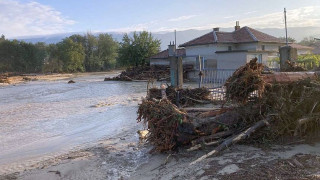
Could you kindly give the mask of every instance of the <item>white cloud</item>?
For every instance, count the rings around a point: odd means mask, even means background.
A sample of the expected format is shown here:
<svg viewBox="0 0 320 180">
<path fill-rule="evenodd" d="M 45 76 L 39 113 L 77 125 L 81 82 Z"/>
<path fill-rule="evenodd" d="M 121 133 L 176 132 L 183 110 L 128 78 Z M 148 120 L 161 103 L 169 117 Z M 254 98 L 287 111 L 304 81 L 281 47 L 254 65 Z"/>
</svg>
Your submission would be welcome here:
<svg viewBox="0 0 320 180">
<path fill-rule="evenodd" d="M 66 31 L 66 27 L 75 23 L 75 21 L 66 18 L 62 16 L 60 12 L 50 7 L 36 2 L 22 3 L 12 0 L 0 0 L 0 34 L 3 34 L 7 37 L 25 36 L 34 35 L 40 35 L 57 33 L 61 33 Z"/>
<path fill-rule="evenodd" d="M 258 12 L 256 11 L 251 11 L 243 13 L 246 15 Z"/>
<path fill-rule="evenodd" d="M 319 27 L 320 25 L 320 6 L 313 6 L 309 7 L 303 7 L 295 9 L 289 10 L 287 10 L 287 19 L 288 27 L 302 27 L 315 26 Z M 283 28 L 284 26 L 284 16 L 283 12 L 279 12 L 275 13 L 272 13 L 256 17 L 252 17 L 241 19 L 239 20 L 241 25 L 245 26 L 249 26 L 259 28 Z M 217 26 L 224 27 L 230 27 L 234 26 L 235 22 L 225 22 L 227 23 L 222 23 Z"/>
<path fill-rule="evenodd" d="M 233 16 L 227 16 L 225 17 L 222 18 L 229 19 L 235 17 Z"/>
<path fill-rule="evenodd" d="M 287 19 L 288 27 L 306 27 L 311 26 L 320 27 L 320 6 L 312 6 L 308 7 L 303 7 L 291 10 L 287 10 Z M 272 13 L 260 16 L 252 17 L 245 18 L 239 19 L 240 23 L 240 26 L 249 26 L 255 28 L 284 28 L 284 16 L 283 12 L 275 12 L 277 13 Z M 210 29 L 214 27 L 219 27 L 226 28 L 235 26 L 235 21 L 228 21 L 230 22 L 218 23 L 212 23 L 201 26 L 194 27 L 190 26 L 189 28 L 196 29 Z M 178 30 L 183 30 L 187 28 L 183 28 Z M 250 14 L 254 12 L 250 12 Z"/>
<path fill-rule="evenodd" d="M 174 22 L 179 21 L 183 21 L 188 20 L 197 16 L 199 15 L 188 15 L 186 16 L 182 16 L 175 18 L 169 19 L 168 21 Z"/>
<path fill-rule="evenodd" d="M 158 21 L 156 20 L 154 21 L 149 22 L 145 23 L 142 23 L 121 28 L 109 29 L 106 31 L 111 32 L 117 32 L 128 33 L 134 31 L 150 31 L 150 27 L 153 27 L 157 25 L 158 23 Z"/>
<path fill-rule="evenodd" d="M 168 21 L 176 21 L 191 18 L 197 15 L 191 15 L 190 17 L 186 16 L 182 16 L 177 18 L 166 21 L 161 21 L 145 23 L 134 25 L 128 27 L 110 30 L 108 31 L 118 31 L 122 32 L 139 31 L 145 30 L 154 32 L 169 31 L 177 30 L 179 31 L 191 29 L 199 29 L 197 30 L 211 29 L 215 27 L 227 28 L 235 26 L 235 21 L 228 20 L 228 18 L 237 18 L 237 16 L 231 17 L 222 17 L 226 21 L 221 23 L 208 23 L 204 25 L 193 26 L 191 22 L 182 26 L 170 25 L 170 22 L 168 25 Z M 320 27 L 320 6 L 313 6 L 309 7 L 303 7 L 291 10 L 287 10 L 287 15 L 288 27 L 306 27 L 311 26 Z M 283 11 L 279 12 L 266 14 L 261 16 L 252 16 L 256 11 L 254 11 L 244 13 L 247 14 L 246 18 L 239 18 L 240 26 L 249 26 L 255 28 L 284 28 L 284 22 Z M 214 17 L 212 20 L 216 20 Z"/>
</svg>

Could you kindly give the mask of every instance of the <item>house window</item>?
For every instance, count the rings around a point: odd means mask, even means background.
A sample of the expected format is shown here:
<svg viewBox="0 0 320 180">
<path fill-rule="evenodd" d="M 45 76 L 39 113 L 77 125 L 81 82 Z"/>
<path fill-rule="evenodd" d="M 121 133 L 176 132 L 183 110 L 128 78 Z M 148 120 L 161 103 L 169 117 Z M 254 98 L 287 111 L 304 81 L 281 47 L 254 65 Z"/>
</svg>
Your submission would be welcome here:
<svg viewBox="0 0 320 180">
<path fill-rule="evenodd" d="M 216 70 L 217 66 L 217 60 L 215 59 L 205 59 L 205 68 L 215 68 Z"/>
<path fill-rule="evenodd" d="M 265 45 L 262 45 L 261 48 L 264 52 L 265 49 Z"/>
<path fill-rule="evenodd" d="M 232 46 L 228 46 L 228 51 L 232 51 Z"/>
</svg>

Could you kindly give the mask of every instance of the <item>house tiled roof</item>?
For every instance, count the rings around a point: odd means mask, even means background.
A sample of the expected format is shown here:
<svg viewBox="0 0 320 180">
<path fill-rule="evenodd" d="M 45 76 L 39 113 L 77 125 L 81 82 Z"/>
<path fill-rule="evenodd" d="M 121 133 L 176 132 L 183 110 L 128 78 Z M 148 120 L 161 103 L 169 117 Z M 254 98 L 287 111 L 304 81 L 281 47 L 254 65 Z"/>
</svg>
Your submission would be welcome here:
<svg viewBox="0 0 320 180">
<path fill-rule="evenodd" d="M 213 31 L 206 34 L 190 41 L 179 46 L 182 47 L 198 45 L 201 45 L 217 43 L 237 43 L 258 42 L 267 42 L 284 43 L 281 40 L 275 37 L 262 32 L 256 30 L 246 26 L 238 30 L 231 32 L 227 32 Z"/>
<path fill-rule="evenodd" d="M 162 51 L 157 54 L 150 57 L 150 59 L 165 59 L 169 57 L 169 54 L 168 49 L 163 51 Z M 177 55 L 177 56 L 181 57 L 179 56 L 185 56 L 186 54 L 186 52 L 184 48 L 182 49 L 176 49 Z"/>
</svg>

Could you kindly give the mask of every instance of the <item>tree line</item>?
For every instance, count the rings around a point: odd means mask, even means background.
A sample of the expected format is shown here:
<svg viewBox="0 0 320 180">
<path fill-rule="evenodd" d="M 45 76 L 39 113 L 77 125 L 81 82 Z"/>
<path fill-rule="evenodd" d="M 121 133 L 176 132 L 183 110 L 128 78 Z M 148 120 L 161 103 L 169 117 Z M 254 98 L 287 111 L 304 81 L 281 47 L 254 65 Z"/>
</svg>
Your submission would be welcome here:
<svg viewBox="0 0 320 180">
<path fill-rule="evenodd" d="M 76 34 L 66 38 L 55 44 L 46 44 L 41 42 L 37 43 L 29 43 L 22 41 L 6 39 L 3 34 L 0 38 L 0 72 L 19 72 L 28 73 L 51 72 L 84 72 L 103 71 L 120 67 L 137 66 L 142 66 L 148 64 L 148 57 L 152 56 L 160 51 L 160 40 L 154 38 L 151 33 L 144 31 L 139 33 L 134 32 L 132 38 L 125 34 L 121 43 L 117 42 L 110 34 L 104 33 L 96 36 L 90 33 L 83 35 Z"/>
</svg>

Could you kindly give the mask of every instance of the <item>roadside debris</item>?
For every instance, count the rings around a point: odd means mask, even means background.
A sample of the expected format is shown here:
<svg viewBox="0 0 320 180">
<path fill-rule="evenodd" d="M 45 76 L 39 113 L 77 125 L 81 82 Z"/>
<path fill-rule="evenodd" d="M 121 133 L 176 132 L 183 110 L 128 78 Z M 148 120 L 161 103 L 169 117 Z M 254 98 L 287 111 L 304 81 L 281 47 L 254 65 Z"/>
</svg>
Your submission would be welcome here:
<svg viewBox="0 0 320 180">
<path fill-rule="evenodd" d="M 7 75 L 3 74 L 1 75 L 0 76 L 0 83 L 8 83 L 9 85 L 10 82 Z"/>
<path fill-rule="evenodd" d="M 165 66 L 145 66 L 141 67 L 139 66 L 137 67 L 127 68 L 125 71 L 121 72 L 121 74 L 115 77 L 111 78 L 105 78 L 104 81 L 124 81 L 143 80 L 147 80 L 151 79 L 164 80 L 169 79 L 169 68 Z"/>
<path fill-rule="evenodd" d="M 169 85 L 166 89 L 166 95 L 169 100 L 174 104 L 178 103 L 177 102 L 177 94 L 179 97 L 179 105 L 183 107 L 191 106 L 195 104 L 199 104 L 211 103 L 210 95 L 210 91 L 206 88 L 185 89 L 177 89 Z M 162 98 L 161 89 L 155 88 L 150 88 L 148 92 L 148 99 L 156 99 L 160 100 Z"/>
<path fill-rule="evenodd" d="M 249 142 L 259 142 L 267 139 L 272 142 L 281 137 L 290 137 L 295 138 L 309 136 L 320 136 L 320 82 L 314 73 L 287 73 L 262 74 L 264 68 L 262 64 L 257 63 L 257 59 L 253 59 L 248 63 L 240 68 L 227 80 L 226 87 L 226 96 L 230 102 L 234 103 L 232 107 L 222 107 L 217 109 L 199 108 L 178 108 L 175 104 L 177 91 L 169 87 L 166 89 L 167 99 L 161 99 L 161 90 L 154 88 L 150 89 L 147 98 L 139 105 L 137 122 L 143 122 L 148 128 L 149 132 L 148 141 L 154 146 L 154 150 L 161 152 L 170 151 L 183 146 L 189 148 L 188 151 L 192 151 L 203 148 L 207 146 L 217 146 L 214 150 L 194 161 L 190 164 L 194 164 L 203 160 L 210 156 L 216 155 L 233 144 L 249 139 Z M 185 107 L 199 103 L 201 104 L 208 100 L 208 94 L 202 89 L 184 90 L 180 90 L 180 104 Z"/>
<path fill-rule="evenodd" d="M 71 80 L 67 82 L 69 83 L 67 84 L 75 83 L 75 81 Z"/>
<path fill-rule="evenodd" d="M 299 66 L 294 62 L 289 61 L 288 59 L 286 62 L 288 66 L 287 67 L 287 68 L 282 71 L 287 72 L 297 72 L 302 71 L 306 71 L 308 70 L 304 68 L 300 66 Z"/>
<path fill-rule="evenodd" d="M 163 81 L 161 80 L 169 80 L 170 78 L 170 70 L 169 66 L 161 65 L 153 65 L 151 66 L 144 66 L 132 67 L 128 68 L 119 75 L 111 78 L 107 77 L 103 80 L 106 81 L 129 81 L 140 80 L 144 80 L 146 81 L 151 79 Z M 193 70 L 193 66 L 191 65 L 184 65 L 183 67 L 184 73 L 184 77 L 186 77 L 188 72 Z"/>
</svg>

